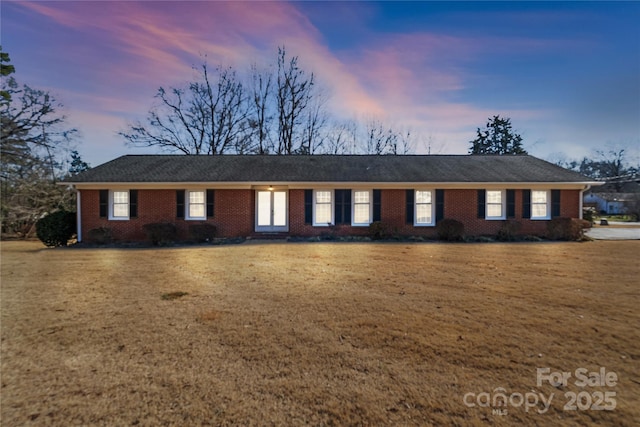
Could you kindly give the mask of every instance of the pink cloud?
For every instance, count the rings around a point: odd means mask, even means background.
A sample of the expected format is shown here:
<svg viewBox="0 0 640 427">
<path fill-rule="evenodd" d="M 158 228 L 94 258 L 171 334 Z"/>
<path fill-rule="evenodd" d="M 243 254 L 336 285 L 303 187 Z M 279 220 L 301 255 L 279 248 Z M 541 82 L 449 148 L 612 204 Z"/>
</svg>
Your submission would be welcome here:
<svg viewBox="0 0 640 427">
<path fill-rule="evenodd" d="M 428 33 L 388 34 L 383 38 L 372 33 L 373 42 L 355 51 L 332 53 L 313 23 L 291 3 L 269 2 L 83 2 L 39 3 L 25 2 L 21 6 L 76 32 L 84 43 L 82 51 L 65 53 L 65 57 L 79 73 L 76 77 L 91 88 L 91 92 L 77 93 L 74 83 L 66 91 L 73 108 L 86 107 L 83 117 L 97 125 L 97 114 L 103 113 L 109 126 L 114 125 L 114 117 L 128 113 L 144 118 L 158 86 L 179 86 L 193 77 L 192 65 L 198 66 L 206 53 L 209 65 L 230 64 L 244 71 L 253 62 L 274 64 L 278 46 L 285 45 L 289 56 L 298 55 L 302 67 L 315 73 L 320 84 L 327 87 L 330 94 L 329 107 L 337 117 L 375 116 L 443 141 L 456 141 L 455 151 L 473 137 L 475 128 L 496 112 L 452 100 L 454 95 L 465 87 L 468 77 L 461 70 L 465 60 L 480 53 L 481 41 Z M 493 40 L 493 49 L 511 49 L 515 46 L 544 47 L 541 42 L 522 40 Z"/>
<path fill-rule="evenodd" d="M 289 57 L 298 55 L 303 66 L 316 73 L 317 80 L 331 90 L 330 103 L 342 114 L 361 112 L 384 114 L 382 104 L 363 88 L 360 78 L 349 65 L 342 62 L 323 44 L 319 33 L 300 11 L 288 3 L 204 2 L 190 2 L 188 10 L 177 2 L 146 3 L 142 2 L 75 3 L 58 3 L 55 7 L 40 3 L 25 3 L 24 7 L 53 20 L 59 24 L 85 33 L 100 43 L 108 45 L 117 51 L 107 60 L 102 59 L 94 75 L 87 75 L 87 79 L 123 86 L 128 94 L 139 92 L 142 86 L 178 85 L 192 77 L 191 66 L 201 63 L 201 55 L 206 54 L 209 65 L 232 64 L 245 69 L 253 62 L 274 64 L 278 46 L 285 45 Z M 77 61 L 86 61 L 86 57 L 78 55 Z"/>
</svg>

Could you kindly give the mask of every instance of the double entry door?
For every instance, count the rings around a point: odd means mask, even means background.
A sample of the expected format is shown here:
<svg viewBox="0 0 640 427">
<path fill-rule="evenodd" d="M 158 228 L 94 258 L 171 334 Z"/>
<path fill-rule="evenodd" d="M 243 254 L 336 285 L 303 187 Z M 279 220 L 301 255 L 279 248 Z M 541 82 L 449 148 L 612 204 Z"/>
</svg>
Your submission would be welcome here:
<svg viewBox="0 0 640 427">
<path fill-rule="evenodd" d="M 288 231 L 288 192 L 280 190 L 256 190 L 256 223 L 255 232 L 284 232 Z"/>
</svg>

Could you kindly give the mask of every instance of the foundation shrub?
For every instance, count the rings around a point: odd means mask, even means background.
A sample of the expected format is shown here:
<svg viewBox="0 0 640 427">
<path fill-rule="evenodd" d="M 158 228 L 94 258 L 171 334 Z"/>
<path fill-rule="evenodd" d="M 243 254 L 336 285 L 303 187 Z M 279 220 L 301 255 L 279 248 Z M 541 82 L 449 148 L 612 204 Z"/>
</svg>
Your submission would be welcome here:
<svg viewBox="0 0 640 427">
<path fill-rule="evenodd" d="M 216 237 L 217 229 L 215 225 L 206 223 L 200 224 L 191 224 L 189 227 L 189 236 L 191 240 L 198 242 L 210 242 Z"/>
<path fill-rule="evenodd" d="M 389 238 L 391 236 L 390 227 L 385 223 L 378 221 L 369 224 L 369 237 L 373 240 L 381 240 Z"/>
<path fill-rule="evenodd" d="M 76 213 L 62 210 L 48 214 L 36 222 L 36 235 L 46 246 L 53 247 L 66 246 L 70 238 L 75 234 L 76 228 Z"/>
<path fill-rule="evenodd" d="M 439 239 L 442 240 L 451 242 L 456 241 L 464 241 L 464 225 L 462 222 L 452 219 L 443 219 L 437 223 L 436 228 L 436 232 Z"/>
<path fill-rule="evenodd" d="M 551 240 L 578 241 L 584 237 L 584 229 L 587 228 L 588 221 L 577 219 L 560 217 L 562 218 L 555 218 L 548 222 L 547 227 L 547 237 Z"/>
<path fill-rule="evenodd" d="M 517 240 L 517 235 L 521 227 L 521 223 L 517 221 L 513 220 L 505 220 L 502 225 L 495 238 L 499 241 L 513 241 Z"/>
<path fill-rule="evenodd" d="M 143 225 L 143 229 L 149 242 L 154 245 L 159 246 L 170 244 L 177 240 L 177 230 L 175 224 L 171 223 L 151 223 Z"/>
</svg>

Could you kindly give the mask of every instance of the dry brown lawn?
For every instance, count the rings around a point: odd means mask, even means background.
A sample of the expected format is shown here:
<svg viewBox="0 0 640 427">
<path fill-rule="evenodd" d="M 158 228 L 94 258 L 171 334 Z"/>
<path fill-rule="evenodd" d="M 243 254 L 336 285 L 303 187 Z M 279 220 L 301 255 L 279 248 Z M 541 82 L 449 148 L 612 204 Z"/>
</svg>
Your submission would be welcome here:
<svg viewBox="0 0 640 427">
<path fill-rule="evenodd" d="M 586 425 L 633 426 L 640 420 L 639 241 L 597 242 L 581 243 L 473 244 L 277 243 L 155 249 L 46 249 L 37 242 L 6 242 L 2 243 L 1 323 L 1 420 L 3 426 L 31 425 L 373 425 Z M 570 393 L 580 393 L 584 409 L 603 392 L 615 392 L 615 410 L 563 410 Z M 598 371 L 602 367 L 618 376 L 616 386 L 576 386 L 575 369 Z M 537 367 L 573 374 L 566 386 L 536 385 Z M 504 407 L 477 406 L 500 389 L 512 398 Z M 554 396 L 546 413 L 541 402 L 526 409 L 517 396 L 539 396 Z M 491 409 L 507 409 L 504 416 Z"/>
</svg>

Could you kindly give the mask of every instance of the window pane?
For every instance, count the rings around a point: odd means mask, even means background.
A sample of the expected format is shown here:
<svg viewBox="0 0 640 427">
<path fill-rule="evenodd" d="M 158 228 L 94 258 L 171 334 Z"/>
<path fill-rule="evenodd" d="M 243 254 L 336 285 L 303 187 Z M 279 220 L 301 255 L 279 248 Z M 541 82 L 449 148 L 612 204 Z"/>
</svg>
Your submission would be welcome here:
<svg viewBox="0 0 640 427">
<path fill-rule="evenodd" d="M 502 205 L 498 204 L 488 204 L 487 207 L 487 216 L 490 217 L 502 217 Z"/>
<path fill-rule="evenodd" d="M 546 203 L 547 201 L 547 192 L 545 191 L 532 191 L 531 194 L 531 199 L 532 203 Z"/>
<path fill-rule="evenodd" d="M 116 217 L 127 217 L 128 215 L 128 204 L 114 204 L 113 209 L 113 216 Z"/>
<path fill-rule="evenodd" d="M 189 207 L 189 217 L 194 218 L 200 217 L 204 217 L 205 215 L 205 208 L 203 204 L 190 204 Z"/>
<path fill-rule="evenodd" d="M 205 199 L 204 195 L 204 191 L 190 191 L 189 194 L 189 203 L 190 203 L 199 204 L 197 203 L 203 204 Z"/>
<path fill-rule="evenodd" d="M 432 200 L 431 197 L 432 196 L 431 191 L 416 191 L 416 203 L 431 203 Z"/>
<path fill-rule="evenodd" d="M 367 191 L 355 191 L 354 194 L 354 202 L 357 203 L 369 203 L 369 192 Z"/>
<path fill-rule="evenodd" d="M 129 195 L 128 191 L 113 191 L 113 217 L 123 218 L 127 218 L 129 214 L 129 207 L 128 203 Z"/>
<path fill-rule="evenodd" d="M 331 203 L 331 192 L 329 191 L 317 191 L 316 194 L 316 202 L 319 203 Z"/>
<path fill-rule="evenodd" d="M 416 224 L 432 224 L 432 213 L 431 215 L 432 208 L 432 204 L 416 204 Z"/>
<path fill-rule="evenodd" d="M 128 203 L 128 191 L 114 191 L 113 196 L 113 200 L 115 204 L 122 203 Z"/>
<path fill-rule="evenodd" d="M 259 191 L 258 194 L 258 226 L 267 226 L 271 225 L 271 193 L 266 191 Z"/>
<path fill-rule="evenodd" d="M 316 206 L 316 215 L 315 222 L 318 224 L 327 224 L 331 223 L 331 204 L 320 204 Z"/>
<path fill-rule="evenodd" d="M 354 207 L 354 223 L 370 223 L 369 215 L 370 211 L 369 208 L 369 204 L 355 204 Z"/>
<path fill-rule="evenodd" d="M 488 191 L 486 192 L 487 198 L 486 202 L 489 203 L 500 203 L 503 201 L 501 200 L 502 192 L 500 191 Z"/>
<path fill-rule="evenodd" d="M 547 208 L 546 204 L 535 204 L 531 206 L 532 211 L 531 214 L 532 218 L 545 218 L 547 215 Z"/>
<path fill-rule="evenodd" d="M 287 210 L 286 201 L 286 193 L 281 191 L 279 192 L 274 192 L 273 195 L 274 198 L 273 203 L 274 214 L 273 217 L 273 226 L 286 226 L 286 208 Z"/>
</svg>

